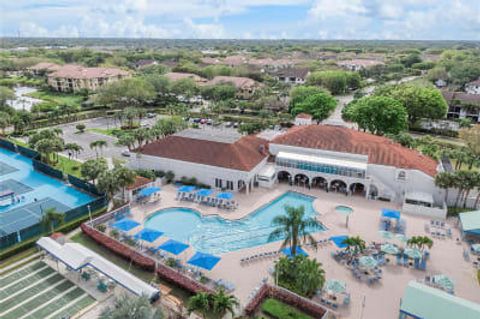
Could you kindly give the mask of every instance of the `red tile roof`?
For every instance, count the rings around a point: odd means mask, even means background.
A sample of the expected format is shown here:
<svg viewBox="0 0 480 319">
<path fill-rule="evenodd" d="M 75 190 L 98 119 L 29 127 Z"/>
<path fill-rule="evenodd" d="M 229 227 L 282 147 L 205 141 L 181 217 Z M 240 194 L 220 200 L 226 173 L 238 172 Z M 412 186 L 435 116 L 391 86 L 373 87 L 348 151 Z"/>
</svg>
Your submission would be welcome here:
<svg viewBox="0 0 480 319">
<path fill-rule="evenodd" d="M 136 176 L 135 179 L 134 183 L 133 183 L 126 188 L 129 190 L 134 190 L 146 185 L 152 182 L 152 180 L 144 177 L 142 176 Z"/>
<path fill-rule="evenodd" d="M 54 72 L 49 75 L 49 77 L 58 78 L 71 78 L 80 79 L 101 78 L 121 76 L 128 76 L 129 74 L 128 72 L 117 68 L 85 67 L 78 65 L 68 64 L 63 66 Z"/>
<path fill-rule="evenodd" d="M 228 143 L 173 135 L 146 145 L 140 151 L 141 154 L 167 158 L 183 161 L 244 171 L 250 171 L 269 155 L 267 148 L 268 141 L 252 135 L 242 137 L 233 143 Z"/>
<path fill-rule="evenodd" d="M 207 80 L 195 74 L 191 73 L 174 72 L 170 72 L 163 75 L 166 77 L 171 81 L 176 81 L 184 79 L 191 79 L 196 82 L 206 82 Z"/>
<path fill-rule="evenodd" d="M 327 125 L 309 125 L 307 126 L 297 126 L 292 128 L 284 134 L 277 137 L 270 143 L 275 144 L 280 144 L 300 147 L 321 149 L 331 151 L 368 155 L 368 163 L 375 164 L 393 166 L 398 168 L 415 169 L 423 172 L 431 176 L 435 176 L 437 172 L 437 162 L 431 158 L 423 155 L 417 151 L 402 146 L 387 138 L 342 127 Z"/>
</svg>

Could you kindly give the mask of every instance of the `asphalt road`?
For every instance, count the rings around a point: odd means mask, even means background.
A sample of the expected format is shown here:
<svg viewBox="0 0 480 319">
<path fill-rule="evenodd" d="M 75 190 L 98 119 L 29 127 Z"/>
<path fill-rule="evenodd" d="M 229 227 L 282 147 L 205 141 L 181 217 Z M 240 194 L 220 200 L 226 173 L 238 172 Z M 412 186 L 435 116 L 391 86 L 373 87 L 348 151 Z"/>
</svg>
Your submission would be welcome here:
<svg viewBox="0 0 480 319">
<path fill-rule="evenodd" d="M 83 147 L 83 151 L 78 154 L 78 159 L 83 161 L 96 158 L 96 152 L 90 148 L 90 143 L 99 140 L 105 140 L 107 143 L 107 147 L 103 148 L 98 154 L 106 158 L 128 159 L 120 154 L 122 151 L 126 150 L 126 147 L 116 145 L 117 138 L 99 133 L 90 131 L 88 129 L 96 128 L 107 129 L 117 127 L 119 127 L 120 123 L 110 118 L 96 118 L 55 126 L 63 130 L 63 137 L 66 143 L 77 143 Z M 155 117 L 151 119 L 146 119 L 142 120 L 141 125 L 147 127 L 152 126 L 156 121 Z M 78 133 L 75 125 L 82 123 L 86 125 L 86 129 L 84 133 Z M 69 154 L 64 151 L 65 156 Z"/>
</svg>

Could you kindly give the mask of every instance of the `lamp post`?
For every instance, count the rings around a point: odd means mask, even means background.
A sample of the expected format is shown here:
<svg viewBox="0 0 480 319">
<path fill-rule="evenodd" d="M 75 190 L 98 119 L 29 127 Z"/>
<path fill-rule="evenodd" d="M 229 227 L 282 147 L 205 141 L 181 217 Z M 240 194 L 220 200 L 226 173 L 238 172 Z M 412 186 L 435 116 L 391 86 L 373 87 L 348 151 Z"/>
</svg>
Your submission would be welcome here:
<svg viewBox="0 0 480 319">
<path fill-rule="evenodd" d="M 87 205 L 88 213 L 89 213 L 90 225 L 93 226 L 92 224 L 92 220 L 91 209 L 90 205 Z"/>
</svg>

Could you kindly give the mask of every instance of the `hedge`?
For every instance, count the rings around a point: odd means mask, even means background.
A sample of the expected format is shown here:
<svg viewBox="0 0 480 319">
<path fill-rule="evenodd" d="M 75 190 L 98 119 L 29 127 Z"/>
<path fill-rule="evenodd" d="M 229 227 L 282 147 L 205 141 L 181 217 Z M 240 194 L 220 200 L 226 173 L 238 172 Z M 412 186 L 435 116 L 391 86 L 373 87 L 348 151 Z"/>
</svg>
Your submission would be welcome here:
<svg viewBox="0 0 480 319">
<path fill-rule="evenodd" d="M 17 245 L 8 248 L 0 252 L 0 260 L 3 260 L 27 249 L 35 246 L 36 241 L 41 237 L 45 235 L 43 234 L 37 236 L 27 240 L 23 241 Z M 87 215 L 62 225 L 54 231 L 56 232 L 67 233 L 73 230 L 89 219 L 89 216 Z M 91 213 L 93 218 L 93 216 L 98 216 L 106 212 L 106 207 Z"/>
<path fill-rule="evenodd" d="M 271 298 L 269 298 L 264 301 L 261 308 L 264 313 L 276 319 L 311 319 L 311 317 L 288 305 L 282 302 Z"/>
</svg>

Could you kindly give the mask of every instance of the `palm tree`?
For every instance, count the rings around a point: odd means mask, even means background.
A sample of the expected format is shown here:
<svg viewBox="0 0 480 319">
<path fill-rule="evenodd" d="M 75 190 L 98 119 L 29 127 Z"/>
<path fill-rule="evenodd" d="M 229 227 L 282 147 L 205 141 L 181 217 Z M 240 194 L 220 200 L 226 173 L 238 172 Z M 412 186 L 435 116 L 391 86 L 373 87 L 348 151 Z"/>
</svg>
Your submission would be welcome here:
<svg viewBox="0 0 480 319">
<path fill-rule="evenodd" d="M 239 305 L 239 303 L 235 297 L 231 295 L 226 294 L 224 289 L 219 289 L 215 294 L 211 295 L 211 300 L 213 312 L 217 314 L 222 318 L 227 312 L 231 312 L 232 318 L 235 314 L 235 307 Z"/>
<path fill-rule="evenodd" d="M 297 207 L 285 206 L 285 215 L 276 216 L 272 221 L 272 225 L 277 227 L 269 236 L 269 241 L 272 241 L 284 238 L 281 248 L 282 249 L 288 246 L 291 246 L 291 254 L 295 257 L 297 250 L 297 246 L 301 243 L 305 243 L 310 242 L 311 245 L 316 248 L 317 244 L 310 231 L 321 227 L 321 225 L 314 217 L 305 217 L 305 207 L 301 206 Z"/>
<path fill-rule="evenodd" d="M 99 317 L 101 319 L 118 319 L 122 318 L 143 319 L 162 319 L 163 315 L 160 308 L 152 307 L 148 298 L 144 296 L 140 297 L 132 297 L 125 295 L 123 295 L 117 298 L 116 297 L 113 307 L 108 307 L 103 310 Z"/>
<path fill-rule="evenodd" d="M 80 153 L 83 149 L 83 147 L 76 143 L 66 143 L 64 147 L 64 150 L 68 151 L 69 155 L 69 159 L 70 158 L 72 154 L 75 158 L 79 152 Z"/>
<path fill-rule="evenodd" d="M 44 231 L 46 231 L 50 228 L 50 234 L 54 232 L 55 228 L 56 227 L 57 227 L 64 222 L 64 214 L 59 212 L 53 207 L 49 208 L 44 211 L 42 216 L 41 223 L 43 225 Z"/>
<path fill-rule="evenodd" d="M 428 247 L 430 249 L 433 245 L 433 240 L 426 236 L 413 236 L 407 241 L 407 245 L 411 247 L 416 247 L 421 250 L 424 250 L 425 247 Z"/>
<path fill-rule="evenodd" d="M 134 147 L 135 142 L 135 138 L 132 134 L 126 133 L 122 134 L 118 137 L 117 145 L 124 146 L 126 146 L 130 152 Z"/>
<path fill-rule="evenodd" d="M 452 173 L 450 172 L 441 172 L 435 176 L 435 185 L 440 188 L 445 190 L 445 196 L 444 200 L 446 204 L 447 203 L 448 197 L 448 189 L 454 186 L 454 177 Z"/>
<path fill-rule="evenodd" d="M 102 172 L 98 178 L 97 187 L 99 191 L 104 192 L 107 196 L 109 202 L 112 201 L 114 196 L 121 188 L 118 182 L 117 176 L 115 175 L 113 171 L 104 171 L 106 172 Z"/>
<path fill-rule="evenodd" d="M 207 314 L 210 310 L 211 309 L 211 305 L 210 300 L 211 298 L 209 294 L 205 292 L 200 292 L 195 295 L 189 298 L 187 308 L 188 313 L 191 314 L 192 312 L 196 312 L 200 314 L 201 314 L 202 318 L 206 318 Z"/>
<path fill-rule="evenodd" d="M 125 201 L 125 188 L 134 183 L 135 181 L 136 173 L 133 171 L 125 167 L 121 167 L 116 167 L 114 170 L 114 174 L 116 178 L 118 186 L 123 189 L 122 190 L 122 196 Z"/>
<path fill-rule="evenodd" d="M 91 141 L 90 145 L 89 145 L 92 150 L 95 150 L 96 156 L 98 159 L 98 149 L 100 149 L 100 151 L 109 144 L 104 140 L 97 140 L 92 142 Z"/>
<path fill-rule="evenodd" d="M 354 236 L 356 237 L 350 237 L 346 238 L 343 242 L 347 247 L 346 249 L 354 254 L 361 252 L 366 249 L 366 244 L 364 240 L 358 236 Z"/>
</svg>

